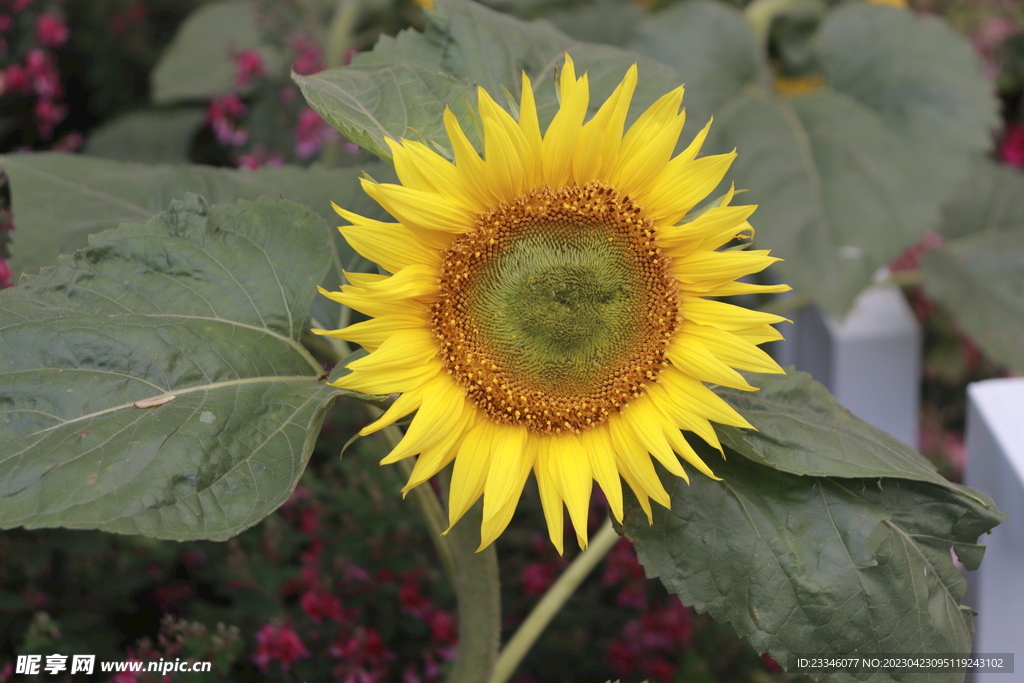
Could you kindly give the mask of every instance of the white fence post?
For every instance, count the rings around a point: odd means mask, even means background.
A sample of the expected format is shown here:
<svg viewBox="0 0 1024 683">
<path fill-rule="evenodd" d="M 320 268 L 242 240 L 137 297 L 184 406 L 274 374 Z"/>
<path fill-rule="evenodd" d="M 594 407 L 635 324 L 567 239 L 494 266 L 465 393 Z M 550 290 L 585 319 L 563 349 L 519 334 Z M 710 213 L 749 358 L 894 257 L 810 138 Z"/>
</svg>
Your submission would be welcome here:
<svg viewBox="0 0 1024 683">
<path fill-rule="evenodd" d="M 988 546 L 979 570 L 967 574 L 969 589 L 965 602 L 979 613 L 975 620 L 974 652 L 978 654 L 999 653 L 1016 653 L 1014 674 L 974 673 L 974 683 L 1011 683 L 1024 681 L 1024 377 L 977 382 L 968 385 L 968 412 L 966 432 L 965 484 L 990 495 L 1002 511 L 1012 515 L 989 535 L 978 540 Z"/>
<path fill-rule="evenodd" d="M 826 386 L 839 402 L 859 417 L 912 446 L 917 447 L 918 436 L 921 364 L 921 331 L 912 311 L 899 288 L 875 286 L 862 292 L 844 320 L 839 321 L 812 306 L 802 308 L 790 316 L 794 323 L 793 327 L 783 324 L 780 328 L 787 338 L 770 350 L 783 367 L 794 365 Z"/>
</svg>

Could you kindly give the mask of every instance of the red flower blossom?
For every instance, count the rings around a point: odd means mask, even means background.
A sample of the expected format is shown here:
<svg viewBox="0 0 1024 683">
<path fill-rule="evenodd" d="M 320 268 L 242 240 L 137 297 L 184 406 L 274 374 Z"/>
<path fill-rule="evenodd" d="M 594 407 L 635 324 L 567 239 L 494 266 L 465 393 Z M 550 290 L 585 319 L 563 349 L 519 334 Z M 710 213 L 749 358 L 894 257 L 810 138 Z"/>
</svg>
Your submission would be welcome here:
<svg viewBox="0 0 1024 683">
<path fill-rule="evenodd" d="M 342 663 L 332 669 L 334 677 L 343 683 L 377 683 L 388 679 L 389 661 L 396 657 L 388 650 L 375 628 L 360 626 L 351 634 L 340 637 L 329 649 L 329 654 L 340 659 Z"/>
<path fill-rule="evenodd" d="M 339 137 L 337 132 L 312 109 L 306 108 L 299 113 L 298 120 L 294 133 L 296 141 L 295 154 L 301 159 L 305 159 L 313 155 L 326 143 Z"/>
<path fill-rule="evenodd" d="M 431 637 L 435 644 L 454 644 L 457 640 L 457 622 L 453 615 L 449 612 L 439 609 L 433 611 L 426 616 L 425 620 L 431 629 Z"/>
<path fill-rule="evenodd" d="M 68 111 L 66 106 L 62 104 L 57 104 L 50 100 L 45 98 L 40 98 L 34 104 L 33 111 L 36 116 L 37 126 L 41 139 L 47 140 L 51 138 L 55 128 L 67 115 Z"/>
<path fill-rule="evenodd" d="M 319 625 L 323 619 L 327 619 L 339 622 L 355 618 L 355 611 L 343 609 L 340 598 L 323 589 L 311 589 L 304 592 L 300 598 L 300 606 L 309 618 Z"/>
<path fill-rule="evenodd" d="M 399 601 L 404 611 L 420 619 L 424 619 L 431 610 L 432 606 L 430 599 L 422 594 L 420 584 L 420 576 L 414 573 L 410 573 L 403 576 L 403 583 L 399 591 Z"/>
<path fill-rule="evenodd" d="M 36 41 L 39 45 L 49 47 L 58 47 L 67 42 L 69 35 L 69 30 L 60 17 L 50 14 L 41 14 L 36 21 Z"/>
<path fill-rule="evenodd" d="M 298 36 L 290 42 L 290 46 L 296 55 L 291 68 L 300 75 L 308 75 L 319 72 L 324 69 L 322 54 L 320 47 L 306 36 Z"/>
<path fill-rule="evenodd" d="M 228 94 L 211 100 L 207 113 L 207 120 L 213 129 L 217 141 L 223 144 L 238 146 L 244 145 L 248 138 L 247 131 L 237 127 L 237 123 L 246 114 L 246 106 L 236 94 Z"/>
<path fill-rule="evenodd" d="M 527 565 L 520 575 L 520 582 L 525 595 L 535 597 L 542 596 L 554 582 L 558 573 L 558 566 L 552 562 L 534 562 Z"/>
<path fill-rule="evenodd" d="M 11 65 L 5 69 L 4 76 L 5 90 L 20 94 L 29 94 L 32 89 L 32 83 L 31 76 L 26 68 L 20 65 Z"/>
<path fill-rule="evenodd" d="M 235 81 L 235 86 L 241 88 L 247 86 L 252 80 L 257 79 L 266 78 L 268 75 L 261 56 L 259 52 L 254 49 L 247 49 L 238 53 L 233 56 L 236 68 Z"/>
<path fill-rule="evenodd" d="M 1015 122 L 1010 122 L 1007 125 L 1003 139 L 999 146 L 998 154 L 1001 161 L 1012 166 L 1024 168 L 1024 126 Z"/>
<path fill-rule="evenodd" d="M 311 654 L 292 627 L 285 625 L 266 624 L 256 633 L 257 647 L 252 659 L 262 672 L 266 673 L 269 669 L 272 662 L 279 661 L 282 672 L 287 672 L 292 664 L 300 659 L 308 658 Z"/>
<path fill-rule="evenodd" d="M 0 257 L 0 289 L 11 287 L 11 278 L 12 274 L 7 263 Z"/>
</svg>

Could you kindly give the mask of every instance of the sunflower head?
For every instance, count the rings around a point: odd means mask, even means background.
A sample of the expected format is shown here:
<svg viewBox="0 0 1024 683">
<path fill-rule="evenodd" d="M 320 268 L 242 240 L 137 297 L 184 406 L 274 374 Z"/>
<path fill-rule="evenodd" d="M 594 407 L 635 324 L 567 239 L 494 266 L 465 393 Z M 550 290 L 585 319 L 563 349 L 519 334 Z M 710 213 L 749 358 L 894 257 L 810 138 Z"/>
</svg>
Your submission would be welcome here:
<svg viewBox="0 0 1024 683">
<path fill-rule="evenodd" d="M 710 421 L 742 427 L 751 426 L 704 383 L 755 391 L 736 370 L 783 372 L 756 344 L 782 338 L 771 325 L 784 319 L 717 301 L 716 297 L 789 289 L 736 282 L 776 261 L 766 251 L 718 249 L 736 238 L 753 234 L 747 220 L 755 206 L 731 206 L 734 191 L 690 221 L 683 218 L 721 182 L 735 154 L 697 157 L 708 126 L 678 155 L 672 156 L 685 121 L 681 87 L 661 97 L 625 130 L 627 112 L 638 78 L 635 64 L 588 122 L 589 86 L 567 54 L 559 79 L 561 107 L 542 134 L 531 83 L 524 72 L 518 121 L 480 88 L 477 103 L 484 133 L 483 156 L 473 147 L 449 109 L 443 114 L 455 161 L 446 160 L 419 141 L 389 141 L 400 185 L 363 181 L 364 189 L 398 221 L 384 224 L 335 207 L 351 225 L 339 228 L 353 247 L 392 275 L 348 274 L 349 284 L 325 295 L 371 317 L 341 330 L 318 332 L 361 344 L 370 354 L 350 364 L 338 387 L 373 394 L 400 394 L 386 413 L 360 433 L 370 434 L 416 411 L 403 439 L 381 463 L 418 456 L 405 490 L 420 485 L 454 460 L 448 506 L 452 525 L 483 495 L 482 549 L 508 525 L 530 472 L 534 471 L 552 542 L 562 551 L 564 503 L 582 548 L 586 546 L 588 505 L 594 480 L 603 490 L 613 515 L 621 521 L 624 479 L 651 519 L 650 499 L 668 507 L 669 499 L 652 462 L 689 481 L 681 459 L 709 477 L 715 476 L 682 435 L 684 429 L 722 450 Z"/>
</svg>

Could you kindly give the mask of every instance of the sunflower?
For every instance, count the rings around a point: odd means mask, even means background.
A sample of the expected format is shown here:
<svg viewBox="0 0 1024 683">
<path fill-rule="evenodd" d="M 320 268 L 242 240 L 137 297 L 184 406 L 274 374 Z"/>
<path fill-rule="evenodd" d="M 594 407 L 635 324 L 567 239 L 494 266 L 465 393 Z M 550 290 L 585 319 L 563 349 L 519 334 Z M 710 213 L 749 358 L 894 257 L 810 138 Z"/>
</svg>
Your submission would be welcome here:
<svg viewBox="0 0 1024 683">
<path fill-rule="evenodd" d="M 588 507 L 594 480 L 602 488 L 614 517 L 622 521 L 624 478 L 651 520 L 651 499 L 668 508 L 671 501 L 653 466 L 652 456 L 669 472 L 689 482 L 680 458 L 706 476 L 716 477 L 681 434 L 684 429 L 722 450 L 710 421 L 747 428 L 752 426 L 703 383 L 755 391 L 737 370 L 776 373 L 784 371 L 755 345 L 782 337 L 771 325 L 784 319 L 707 298 L 788 290 L 787 286 L 762 286 L 735 281 L 776 261 L 763 250 L 715 250 L 753 231 L 747 221 L 755 206 L 730 206 L 734 191 L 695 217 L 686 214 L 721 182 L 736 153 L 697 157 L 710 122 L 679 155 L 672 155 L 684 124 L 682 86 L 660 98 L 622 134 L 638 75 L 635 64 L 592 118 L 584 124 L 589 102 L 588 74 L 578 78 L 568 54 L 559 79 L 560 108 L 542 135 L 531 82 L 524 72 L 518 121 L 479 88 L 478 107 L 484 138 L 484 155 L 479 156 L 450 110 L 443 112 L 454 164 L 416 140 L 389 141 L 400 185 L 362 181 L 364 190 L 399 222 L 380 222 L 334 207 L 350 224 L 339 229 L 353 248 L 392 275 L 351 273 L 341 291 L 323 294 L 372 318 L 341 330 L 317 332 L 360 344 L 371 353 L 347 364 L 351 371 L 334 386 L 368 394 L 400 394 L 387 411 L 359 433 L 368 435 L 416 411 L 403 438 L 381 464 L 418 456 L 404 492 L 423 483 L 454 460 L 447 510 L 452 526 L 483 495 L 482 549 L 494 541 L 509 523 L 531 469 L 535 475 L 551 540 L 562 553 L 564 502 L 581 546 L 586 548 Z"/>
</svg>

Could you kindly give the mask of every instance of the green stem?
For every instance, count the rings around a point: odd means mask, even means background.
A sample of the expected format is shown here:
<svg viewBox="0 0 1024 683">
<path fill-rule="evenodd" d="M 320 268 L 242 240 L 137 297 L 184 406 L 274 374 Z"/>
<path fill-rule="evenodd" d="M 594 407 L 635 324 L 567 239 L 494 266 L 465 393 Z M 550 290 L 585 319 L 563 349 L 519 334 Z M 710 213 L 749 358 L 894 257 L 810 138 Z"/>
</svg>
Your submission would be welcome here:
<svg viewBox="0 0 1024 683">
<path fill-rule="evenodd" d="M 482 502 L 477 502 L 450 531 L 446 537 L 452 548 L 456 572 L 455 588 L 458 604 L 459 642 L 457 656 L 447 683 L 482 683 L 491 677 L 498 654 L 500 642 L 501 619 L 500 582 L 497 556 L 494 543 L 478 553 L 482 517 Z"/>
<path fill-rule="evenodd" d="M 550 622 L 586 577 L 615 544 L 619 538 L 609 518 L 591 541 L 588 548 L 579 555 L 545 594 L 503 649 L 498 657 L 490 683 L 505 683 L 513 674 L 521 661 Z"/>
</svg>

